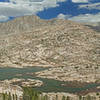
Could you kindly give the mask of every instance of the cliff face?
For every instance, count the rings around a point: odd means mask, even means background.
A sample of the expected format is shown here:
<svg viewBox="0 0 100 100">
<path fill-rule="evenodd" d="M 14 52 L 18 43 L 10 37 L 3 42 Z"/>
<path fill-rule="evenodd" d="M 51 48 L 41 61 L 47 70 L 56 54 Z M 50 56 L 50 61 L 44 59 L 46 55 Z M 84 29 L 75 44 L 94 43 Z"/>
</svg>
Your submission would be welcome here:
<svg viewBox="0 0 100 100">
<path fill-rule="evenodd" d="M 63 20 L 58 20 L 54 19 L 49 21 L 45 21 L 38 18 L 39 17 L 34 17 L 35 19 L 34 21 L 33 16 L 27 16 L 25 17 L 18 18 L 12 21 L 10 21 L 6 23 L 1 23 L 0 26 L 0 31 L 2 35 L 0 37 L 0 65 L 1 67 L 5 66 L 14 67 L 36 66 L 75 66 L 86 67 L 84 66 L 95 67 L 100 66 L 100 34 L 87 27 L 77 23 L 71 21 Z M 6 28 L 8 29 L 2 30 L 2 28 Z M 4 33 L 7 33 L 5 36 Z M 15 34 L 10 34 L 13 33 Z"/>
</svg>

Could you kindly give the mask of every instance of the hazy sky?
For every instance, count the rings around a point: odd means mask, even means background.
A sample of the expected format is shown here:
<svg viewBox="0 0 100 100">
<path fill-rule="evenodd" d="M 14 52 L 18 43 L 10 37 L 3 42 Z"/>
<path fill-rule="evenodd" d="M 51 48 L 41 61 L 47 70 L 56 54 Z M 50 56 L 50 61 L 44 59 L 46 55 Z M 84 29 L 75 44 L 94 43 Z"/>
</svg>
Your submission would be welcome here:
<svg viewBox="0 0 100 100">
<path fill-rule="evenodd" d="M 57 18 L 55 17 L 62 19 L 67 19 L 76 21 L 87 22 L 100 22 L 100 0 L 0 0 L 0 21 L 3 22 L 1 21 L 6 21 L 12 19 L 12 18 L 26 15 L 37 15 L 41 17 L 39 18 L 46 19 Z"/>
</svg>

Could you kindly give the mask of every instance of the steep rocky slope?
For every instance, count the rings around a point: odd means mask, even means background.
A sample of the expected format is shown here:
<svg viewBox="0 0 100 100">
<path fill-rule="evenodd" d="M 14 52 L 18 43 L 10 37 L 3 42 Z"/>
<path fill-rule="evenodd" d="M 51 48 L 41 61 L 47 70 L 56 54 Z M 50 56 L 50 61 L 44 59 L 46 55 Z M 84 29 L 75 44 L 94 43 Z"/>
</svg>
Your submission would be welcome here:
<svg viewBox="0 0 100 100">
<path fill-rule="evenodd" d="M 86 66 L 93 67 L 91 66 L 95 67 L 100 66 L 100 34 L 87 27 L 77 23 L 71 21 L 63 20 L 58 20 L 54 19 L 50 21 L 45 21 L 41 20 L 37 17 L 36 16 L 36 20 L 32 22 L 31 20 L 32 16 L 25 17 L 19 18 L 18 18 L 12 21 L 5 23 L 0 24 L 0 30 L 1 34 L 6 32 L 9 33 L 9 34 L 3 35 L 0 36 L 0 66 L 2 67 L 6 66 L 5 67 L 9 66 L 10 67 L 16 67 L 35 66 L 73 66 L 88 67 Z M 2 27 L 6 27 L 9 29 L 7 30 L 8 29 L 2 31 Z M 11 26 L 7 27 L 8 24 L 11 24 Z M 23 22 L 21 26 L 20 27 L 21 21 Z M 15 33 L 14 34 L 10 34 L 11 33 Z M 26 19 L 24 20 L 21 19 Z"/>
</svg>

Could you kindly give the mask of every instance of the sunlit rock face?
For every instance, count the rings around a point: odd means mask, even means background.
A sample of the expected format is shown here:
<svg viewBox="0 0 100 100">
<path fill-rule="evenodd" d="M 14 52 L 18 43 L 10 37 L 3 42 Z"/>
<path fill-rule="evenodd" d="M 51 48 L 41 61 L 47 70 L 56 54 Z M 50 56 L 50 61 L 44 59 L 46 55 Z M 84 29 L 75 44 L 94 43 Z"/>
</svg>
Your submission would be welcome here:
<svg viewBox="0 0 100 100">
<path fill-rule="evenodd" d="M 40 19 L 36 16 L 23 16 L 25 17 L 18 18 L 12 21 L 10 21 L 6 23 L 1 23 L 0 26 L 0 34 L 2 34 L 0 37 L 0 66 L 3 67 L 8 67 L 6 66 L 12 67 L 16 67 L 35 66 L 62 66 L 69 67 L 67 66 L 91 67 L 95 67 L 100 66 L 100 47 L 99 49 L 100 44 L 99 37 L 100 39 L 100 34 L 94 31 L 88 27 L 82 25 L 71 21 L 65 20 L 56 19 L 45 21 Z"/>
</svg>

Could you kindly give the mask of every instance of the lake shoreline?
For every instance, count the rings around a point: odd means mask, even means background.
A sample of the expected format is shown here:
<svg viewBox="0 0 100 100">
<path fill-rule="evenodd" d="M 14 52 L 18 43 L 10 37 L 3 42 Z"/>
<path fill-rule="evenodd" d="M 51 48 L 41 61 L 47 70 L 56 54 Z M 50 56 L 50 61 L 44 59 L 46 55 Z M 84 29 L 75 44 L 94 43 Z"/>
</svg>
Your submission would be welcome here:
<svg viewBox="0 0 100 100">
<path fill-rule="evenodd" d="M 40 72 L 45 70 L 49 68 L 37 67 L 31 67 L 29 68 L 21 68 L 23 69 L 17 68 L 0 68 L 0 77 L 4 77 L 4 79 L 20 78 L 29 79 L 37 79 L 42 81 L 43 83 L 44 84 L 40 87 L 36 87 L 32 89 L 39 91 L 40 91 L 44 93 L 47 93 L 49 96 L 49 94 L 51 95 L 52 94 L 53 96 L 58 93 L 60 96 L 60 93 L 64 92 L 62 93 L 78 96 L 84 96 L 89 94 L 90 93 L 95 93 L 93 92 L 97 93 L 100 92 L 100 88 L 97 88 L 100 86 L 99 82 L 95 83 L 97 82 L 89 82 L 91 83 L 87 82 L 71 81 L 61 81 L 53 79 L 43 78 L 40 77 L 40 78 L 34 75 L 33 76 L 33 72 L 35 74 L 36 72 Z M 3 79 L 1 78 L 0 78 L 1 81 Z M 90 86 L 90 87 L 87 86 L 91 85 Z M 92 85 L 93 84 L 95 85 Z"/>
</svg>

